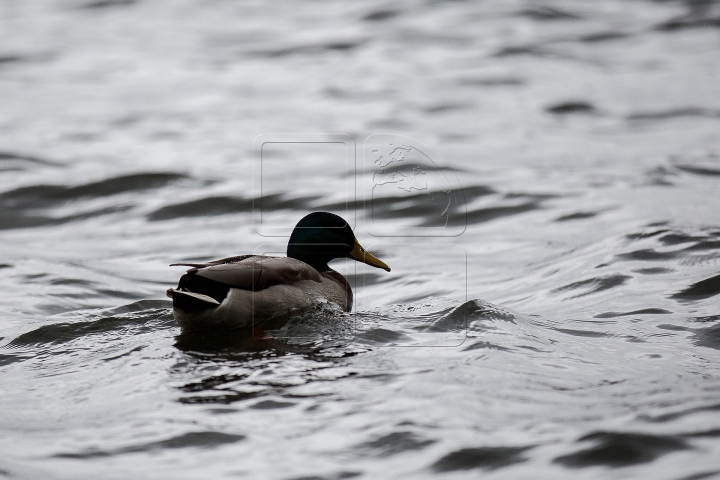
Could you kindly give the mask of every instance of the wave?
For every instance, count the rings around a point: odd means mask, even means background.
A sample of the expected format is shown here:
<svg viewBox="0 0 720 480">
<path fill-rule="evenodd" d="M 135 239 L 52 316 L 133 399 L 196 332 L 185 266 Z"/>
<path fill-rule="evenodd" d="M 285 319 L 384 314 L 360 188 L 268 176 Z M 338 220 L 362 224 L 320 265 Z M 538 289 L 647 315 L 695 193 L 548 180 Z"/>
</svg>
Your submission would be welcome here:
<svg viewBox="0 0 720 480">
<path fill-rule="evenodd" d="M 567 101 L 552 105 L 545 109 L 550 113 L 560 115 L 574 113 L 593 113 L 597 110 L 591 103 L 583 101 Z"/>
<path fill-rule="evenodd" d="M 720 294 L 720 274 L 712 277 L 702 280 L 692 284 L 685 289 L 672 295 L 671 298 L 681 301 L 694 301 L 706 299 L 714 296 Z"/>
<path fill-rule="evenodd" d="M 251 213 L 254 207 L 260 210 L 267 211 L 288 210 L 307 211 L 313 208 L 313 204 L 322 197 L 317 196 L 293 197 L 281 194 L 272 194 L 254 198 L 249 198 L 229 196 L 222 196 L 208 197 L 186 202 L 169 205 L 161 208 L 147 215 L 149 221 L 160 221 L 188 217 L 196 217 L 246 213 Z M 321 208 L 332 210 L 333 206 Z M 343 203 L 339 208 L 346 208 Z"/>
<path fill-rule="evenodd" d="M 167 308 L 172 304 L 166 300 L 142 300 L 128 305 L 105 310 L 99 313 L 91 314 L 89 319 L 84 316 L 75 321 L 51 323 L 22 334 L 12 340 L 3 348 L 11 349 L 21 349 L 31 347 L 35 349 L 40 346 L 45 346 L 49 347 L 86 339 L 92 336 L 109 334 L 119 331 L 131 331 L 136 333 L 151 332 L 159 328 L 174 327 L 175 323 Z"/>
<path fill-rule="evenodd" d="M 523 453 L 532 448 L 531 446 L 515 447 L 501 447 L 485 447 L 465 448 L 454 451 L 447 454 L 432 464 L 431 468 L 434 472 L 441 473 L 474 469 L 493 470 L 519 463 L 525 462 L 528 459 L 523 456 Z"/>
<path fill-rule="evenodd" d="M 104 180 L 75 186 L 55 185 L 32 185 L 0 193 L 0 229 L 28 228 L 58 225 L 100 216 L 123 212 L 133 207 L 129 205 L 116 205 L 100 208 L 96 208 L 77 214 L 59 216 L 51 214 L 51 210 L 66 203 L 82 199 L 93 199 L 128 193 L 160 189 L 170 184 L 188 178 L 182 174 L 161 172 L 163 173 L 140 173 L 109 178 Z"/>
<path fill-rule="evenodd" d="M 182 174 L 165 172 L 157 173 L 141 173 L 119 176 L 75 186 L 53 185 L 36 185 L 19 188 L 0 194 L 0 202 L 9 207 L 25 209 L 36 208 L 45 208 L 56 205 L 58 201 L 64 202 L 84 198 L 95 198 L 126 193 L 158 189 L 166 186 L 171 183 L 188 178 Z"/>
<path fill-rule="evenodd" d="M 664 455 L 674 452 L 691 448 L 684 439 L 670 435 L 663 436 L 646 434 L 618 432 L 598 431 L 583 436 L 576 441 L 581 442 L 595 442 L 593 446 L 568 455 L 557 457 L 552 461 L 568 468 L 582 468 L 596 466 L 604 466 L 613 468 L 624 467 L 651 462 Z"/>
<path fill-rule="evenodd" d="M 24 170 L 34 165 L 53 166 L 59 166 L 57 163 L 34 156 L 21 154 L 5 151 L 0 151 L 0 172 L 5 171 L 11 171 Z"/>
<path fill-rule="evenodd" d="M 196 448 L 206 449 L 215 448 L 219 446 L 236 443 L 245 439 L 245 435 L 231 434 L 214 431 L 196 431 L 182 434 L 162 440 L 134 445 L 124 447 L 112 450 L 90 450 L 82 452 L 72 453 L 60 453 L 53 456 L 57 458 L 82 459 L 113 456 L 131 453 L 148 452 L 169 449 Z"/>
<path fill-rule="evenodd" d="M 421 450 L 435 443 L 435 440 L 425 438 L 411 431 L 396 431 L 391 433 L 383 435 L 355 446 L 355 450 L 364 454 L 382 458 L 410 451 L 416 451 Z"/>
<path fill-rule="evenodd" d="M 720 117 L 720 111 L 697 107 L 680 107 L 677 108 L 652 112 L 640 112 L 627 115 L 625 119 L 632 121 L 667 120 L 685 117 L 710 117 L 708 118 Z"/>
</svg>

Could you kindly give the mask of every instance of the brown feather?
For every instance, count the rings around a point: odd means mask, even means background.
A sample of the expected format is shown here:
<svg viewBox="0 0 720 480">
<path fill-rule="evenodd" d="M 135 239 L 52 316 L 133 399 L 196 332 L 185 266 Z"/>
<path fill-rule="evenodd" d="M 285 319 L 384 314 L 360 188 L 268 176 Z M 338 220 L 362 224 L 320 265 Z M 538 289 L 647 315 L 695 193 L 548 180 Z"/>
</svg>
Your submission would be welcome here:
<svg viewBox="0 0 720 480">
<path fill-rule="evenodd" d="M 192 271 L 196 271 L 199 269 L 217 265 L 224 264 L 239 262 L 253 256 L 254 255 L 243 255 L 239 256 L 228 257 L 203 263 L 178 263 L 170 264 L 170 266 L 188 266 L 193 267 L 186 272 L 189 273 Z"/>
<path fill-rule="evenodd" d="M 246 290 L 259 291 L 275 285 L 291 285 L 302 280 L 311 280 L 317 282 L 322 282 L 320 275 L 316 270 L 303 262 L 291 258 L 256 256 L 245 256 L 241 260 L 229 263 L 218 263 L 196 269 L 196 275 L 237 288 Z"/>
</svg>

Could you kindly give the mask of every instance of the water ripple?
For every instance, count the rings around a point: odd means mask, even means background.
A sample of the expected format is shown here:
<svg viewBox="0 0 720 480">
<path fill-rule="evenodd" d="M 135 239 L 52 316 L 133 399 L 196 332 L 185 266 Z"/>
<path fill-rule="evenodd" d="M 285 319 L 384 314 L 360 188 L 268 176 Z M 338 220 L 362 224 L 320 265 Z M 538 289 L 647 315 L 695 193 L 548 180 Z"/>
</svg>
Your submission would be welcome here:
<svg viewBox="0 0 720 480">
<path fill-rule="evenodd" d="M 553 461 L 569 468 L 582 468 L 600 465 L 615 468 L 630 466 L 650 462 L 662 456 L 677 451 L 686 450 L 691 448 L 683 438 L 669 436 L 659 436 L 646 434 L 599 431 L 585 435 L 577 440 L 580 442 L 595 442 L 593 446 L 575 453 L 558 457 Z"/>
<path fill-rule="evenodd" d="M 501 468 L 526 461 L 526 459 L 522 454 L 533 447 L 476 447 L 474 448 L 465 448 L 451 452 L 436 461 L 431 467 L 433 471 L 440 473 L 476 469 L 489 470 L 493 470 Z"/>
</svg>

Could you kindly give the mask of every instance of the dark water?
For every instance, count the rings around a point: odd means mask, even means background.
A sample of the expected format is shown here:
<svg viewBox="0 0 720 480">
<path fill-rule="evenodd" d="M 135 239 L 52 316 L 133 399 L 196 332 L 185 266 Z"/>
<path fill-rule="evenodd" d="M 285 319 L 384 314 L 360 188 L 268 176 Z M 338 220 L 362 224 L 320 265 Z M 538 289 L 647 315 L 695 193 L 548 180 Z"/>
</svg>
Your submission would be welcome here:
<svg viewBox="0 0 720 480">
<path fill-rule="evenodd" d="M 720 4 L 712 1 L 440 2 L 375 3 L 182 1 L 92 1 L 50 2 L 5 0 L 0 12 L 0 477 L 15 478 L 462 478 L 720 478 Z M 336 211 L 352 222 L 362 244 L 394 268 L 390 274 L 346 262 L 336 265 L 355 285 L 356 309 L 349 316 L 322 305 L 268 328 L 264 338 L 235 333 L 182 337 L 163 294 L 183 271 L 166 265 L 240 254 L 283 252 L 287 227 L 317 208 Z M 271 132 L 343 132 L 345 136 L 277 136 Z"/>
</svg>

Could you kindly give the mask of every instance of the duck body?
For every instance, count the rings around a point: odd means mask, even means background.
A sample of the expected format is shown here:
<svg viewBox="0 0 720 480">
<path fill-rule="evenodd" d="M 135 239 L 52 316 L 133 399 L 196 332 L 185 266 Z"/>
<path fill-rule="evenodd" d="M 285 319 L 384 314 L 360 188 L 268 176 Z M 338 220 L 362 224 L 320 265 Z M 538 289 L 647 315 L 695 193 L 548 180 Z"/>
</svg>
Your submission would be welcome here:
<svg viewBox="0 0 720 480">
<path fill-rule="evenodd" d="M 173 315 L 184 330 L 227 329 L 244 327 L 265 322 L 296 310 L 306 308 L 319 303 L 332 302 L 348 313 L 351 309 L 353 298 L 352 289 L 342 275 L 333 270 L 322 272 L 299 260 L 289 257 L 248 256 L 234 257 L 201 264 L 191 264 L 192 268 L 181 278 L 178 289 L 168 289 L 168 296 L 173 298 Z M 192 290 L 205 291 L 215 296 L 196 292 Z"/>
<path fill-rule="evenodd" d="M 177 288 L 168 289 L 167 294 L 173 301 L 173 315 L 184 331 L 233 329 L 251 326 L 321 303 L 333 303 L 346 312 L 352 311 L 353 291 L 346 279 L 327 265 L 334 258 L 349 257 L 389 271 L 389 267 L 366 251 L 360 246 L 346 222 L 336 215 L 324 212 L 316 212 L 305 217 L 299 222 L 290 238 L 287 257 L 247 255 L 226 258 L 205 263 L 190 263 L 172 264 L 192 267 L 181 278 Z"/>
</svg>

